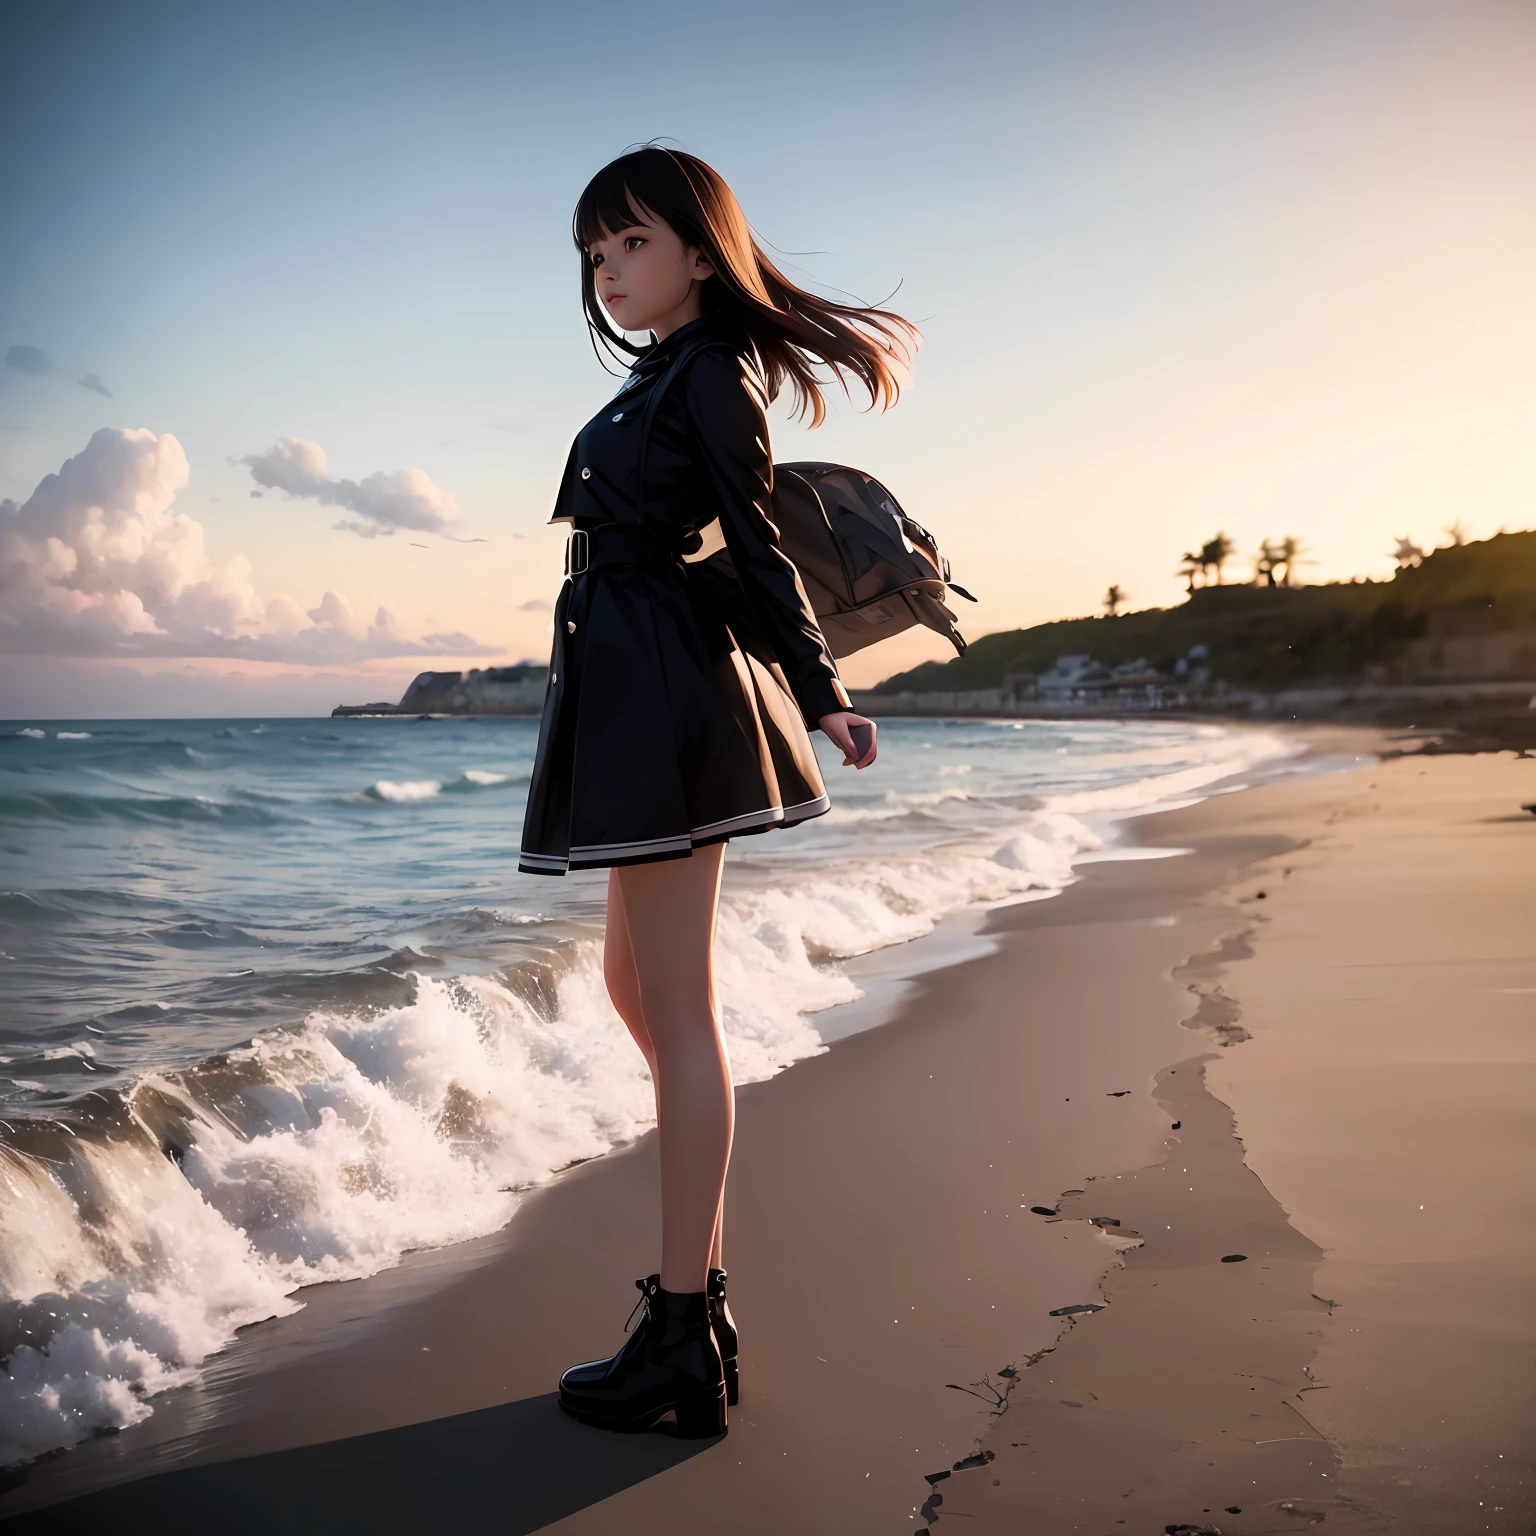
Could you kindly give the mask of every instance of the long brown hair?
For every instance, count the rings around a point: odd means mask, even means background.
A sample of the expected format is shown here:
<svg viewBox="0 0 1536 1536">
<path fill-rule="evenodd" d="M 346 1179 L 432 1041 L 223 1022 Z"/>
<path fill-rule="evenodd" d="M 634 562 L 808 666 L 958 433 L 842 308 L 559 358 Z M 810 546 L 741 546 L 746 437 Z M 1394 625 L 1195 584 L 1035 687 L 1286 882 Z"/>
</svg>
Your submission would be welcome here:
<svg viewBox="0 0 1536 1536">
<path fill-rule="evenodd" d="M 908 320 L 886 309 L 839 303 L 805 291 L 788 280 L 757 246 L 737 199 L 723 178 L 702 160 L 683 152 L 650 145 L 614 160 L 597 173 L 580 196 L 573 219 L 573 236 L 582 256 L 582 298 L 594 349 L 603 348 L 616 359 L 643 351 L 612 329 L 596 295 L 588 253 L 593 242 L 644 220 L 665 222 L 687 245 L 701 247 L 716 271 L 702 286 L 703 311 L 744 351 L 754 355 L 771 400 L 788 383 L 796 412 L 818 426 L 825 416 L 824 383 L 814 372 L 818 362 L 830 368 L 846 395 L 850 374 L 869 394 L 870 404 L 890 408 L 900 395 L 900 377 L 921 334 Z"/>
</svg>

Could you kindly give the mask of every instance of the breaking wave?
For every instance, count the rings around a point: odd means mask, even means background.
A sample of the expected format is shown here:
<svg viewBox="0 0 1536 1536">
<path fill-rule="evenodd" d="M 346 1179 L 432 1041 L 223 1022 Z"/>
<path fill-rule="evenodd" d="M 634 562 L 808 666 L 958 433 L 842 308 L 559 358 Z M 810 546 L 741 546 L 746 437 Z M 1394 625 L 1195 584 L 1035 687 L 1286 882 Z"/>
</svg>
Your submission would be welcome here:
<svg viewBox="0 0 1536 1536">
<path fill-rule="evenodd" d="M 199 1364 L 244 1324 L 295 1310 L 293 1291 L 310 1283 L 364 1276 L 396 1263 L 406 1251 L 463 1241 L 504 1225 L 522 1195 L 568 1165 L 624 1145 L 654 1122 L 654 1098 L 644 1064 L 605 996 L 600 938 L 593 923 L 471 906 L 451 919 L 457 943 L 476 930 L 517 929 L 529 939 L 516 962 L 477 974 L 433 975 L 415 950 L 400 950 L 401 964 L 338 972 L 302 1020 L 177 1071 L 145 1072 L 119 1089 L 101 1087 L 53 1115 L 0 1121 L 0 1438 L 0 1465 L 19 1462 L 146 1417 L 155 1394 L 195 1379 Z M 1114 817 L 1192 794 L 1215 779 L 1282 749 L 1251 736 L 1210 751 L 1208 762 L 1099 791 L 992 801 L 998 821 L 937 846 L 838 855 L 827 864 L 759 865 L 721 901 L 717 963 L 726 1037 L 737 1082 L 759 1081 L 825 1048 L 813 1016 L 861 995 L 839 961 L 920 937 L 962 907 L 1060 891 L 1083 856 L 1101 851 Z M 886 837 L 884 817 L 928 818 L 950 805 L 969 815 L 969 785 L 915 790 L 842 813 L 875 821 L 870 836 Z M 448 787 L 494 791 L 514 776 L 469 769 L 456 778 L 374 780 L 367 796 L 397 806 L 433 800 Z M 29 1075 L 89 1066 L 94 1047 L 84 1039 L 57 1043 L 16 1061 Z M 251 937 L 204 920 L 166 922 L 160 942 L 185 949 Z M 53 909 L 17 892 L 0 915 L 28 932 Z"/>
</svg>

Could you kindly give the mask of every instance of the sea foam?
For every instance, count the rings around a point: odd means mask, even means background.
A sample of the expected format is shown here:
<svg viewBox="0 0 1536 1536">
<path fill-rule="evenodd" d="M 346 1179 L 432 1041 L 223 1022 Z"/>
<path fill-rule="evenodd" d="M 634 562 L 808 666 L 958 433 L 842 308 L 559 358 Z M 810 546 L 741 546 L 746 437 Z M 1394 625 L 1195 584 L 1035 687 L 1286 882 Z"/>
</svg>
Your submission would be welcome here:
<svg viewBox="0 0 1536 1536">
<path fill-rule="evenodd" d="M 294 1310 L 297 1287 L 376 1273 L 410 1250 L 459 1242 L 504 1225 L 522 1193 L 569 1165 L 624 1145 L 654 1123 L 654 1097 L 644 1063 L 605 996 L 600 938 L 578 929 L 532 959 L 489 975 L 413 976 L 405 1002 L 364 1010 L 317 1008 L 300 1023 L 183 1071 L 145 1075 L 105 1116 L 34 1123 L 20 1145 L 0 1148 L 0 1320 L 0 1465 L 24 1460 L 145 1417 L 154 1394 L 195 1379 L 198 1365 L 244 1324 Z M 720 912 L 717 964 L 725 1035 L 736 1082 L 755 1082 L 825 1049 L 813 1016 L 861 995 L 838 961 L 922 936 L 957 909 L 1061 889 L 1082 856 L 1099 853 L 1114 817 L 1179 798 L 1277 749 L 1252 737 L 1210 752 L 1210 762 L 1111 790 L 1056 797 L 982 839 L 771 871 L 727 891 Z M 897 796 L 876 809 L 915 816 L 965 792 L 946 789 Z M 381 800 L 427 800 L 440 781 L 377 781 L 369 792 Z"/>
<path fill-rule="evenodd" d="M 412 803 L 431 799 L 441 792 L 443 785 L 437 780 L 392 781 L 380 779 L 371 785 L 364 793 L 371 798 L 390 803 Z"/>
</svg>

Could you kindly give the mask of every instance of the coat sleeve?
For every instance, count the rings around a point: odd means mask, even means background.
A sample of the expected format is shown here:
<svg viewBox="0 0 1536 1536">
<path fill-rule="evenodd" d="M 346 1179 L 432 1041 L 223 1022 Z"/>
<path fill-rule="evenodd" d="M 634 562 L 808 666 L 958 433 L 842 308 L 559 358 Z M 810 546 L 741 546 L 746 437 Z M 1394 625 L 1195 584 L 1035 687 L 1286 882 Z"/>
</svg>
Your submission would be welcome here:
<svg viewBox="0 0 1536 1536">
<path fill-rule="evenodd" d="M 778 530 L 772 519 L 773 466 L 768 448 L 769 434 L 762 400 L 742 361 L 720 347 L 700 353 L 688 369 L 685 391 L 686 412 L 698 455 L 718 502 L 721 529 L 740 581 L 752 621 L 771 645 L 809 728 L 815 729 L 823 715 L 849 709 L 849 700 L 796 570 L 780 546 Z"/>
<path fill-rule="evenodd" d="M 579 436 L 572 444 L 557 494 L 555 507 L 549 520 L 550 525 L 561 522 L 574 523 L 573 488 L 575 479 L 577 456 L 580 441 Z"/>
</svg>

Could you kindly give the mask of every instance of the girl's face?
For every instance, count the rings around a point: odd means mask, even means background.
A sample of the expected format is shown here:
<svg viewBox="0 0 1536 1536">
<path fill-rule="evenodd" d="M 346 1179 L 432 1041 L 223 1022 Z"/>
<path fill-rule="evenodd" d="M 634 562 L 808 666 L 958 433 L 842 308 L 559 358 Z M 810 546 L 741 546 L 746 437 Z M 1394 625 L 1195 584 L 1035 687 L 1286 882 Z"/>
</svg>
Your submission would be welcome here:
<svg viewBox="0 0 1536 1536">
<path fill-rule="evenodd" d="M 703 313 L 699 285 L 715 272 L 699 246 L 689 246 L 664 222 L 641 221 L 595 240 L 588 248 L 596 294 L 606 313 L 625 332 L 655 331 L 659 340 Z"/>
</svg>

